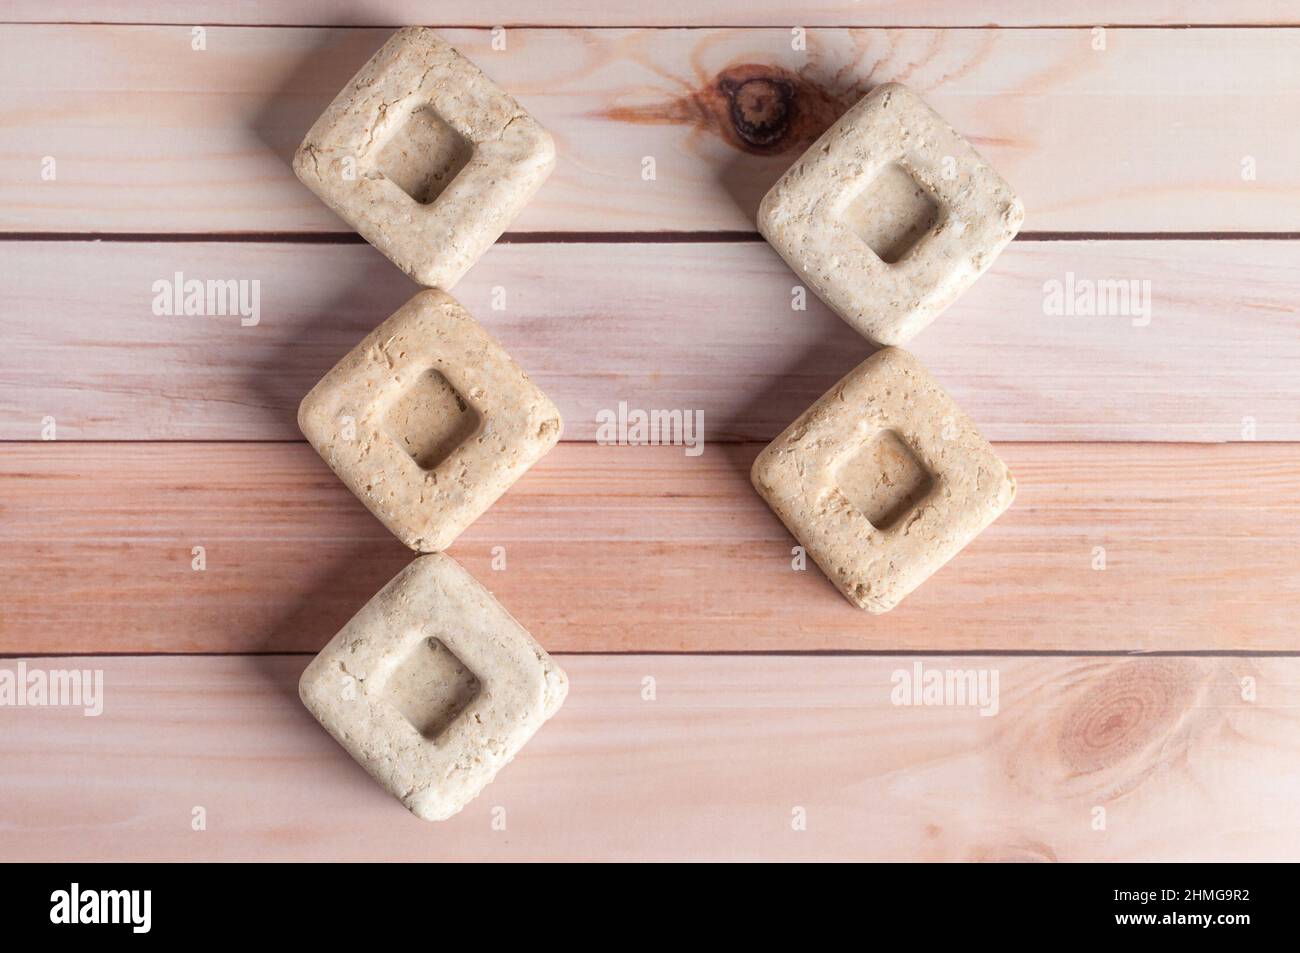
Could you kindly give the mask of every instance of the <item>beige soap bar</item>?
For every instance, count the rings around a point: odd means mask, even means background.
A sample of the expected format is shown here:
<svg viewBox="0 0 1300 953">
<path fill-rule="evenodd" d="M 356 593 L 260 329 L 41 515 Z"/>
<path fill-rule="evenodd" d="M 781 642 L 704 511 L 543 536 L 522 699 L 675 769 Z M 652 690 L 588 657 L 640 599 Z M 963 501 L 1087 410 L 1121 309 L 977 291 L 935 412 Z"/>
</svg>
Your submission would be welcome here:
<svg viewBox="0 0 1300 953">
<path fill-rule="evenodd" d="M 970 420 L 912 356 L 899 349 L 884 349 L 871 356 L 827 392 L 759 455 L 752 468 L 753 485 L 825 573 L 852 604 L 875 613 L 888 611 L 956 554 L 1011 504 L 1017 488 L 1009 470 Z"/>
<path fill-rule="evenodd" d="M 419 557 L 376 594 L 312 661 L 300 679 L 301 700 L 332 736 L 378 781 L 416 815 L 429 821 L 452 817 L 483 790 L 565 700 L 568 686 L 566 674 L 490 593 L 448 556 L 437 554 Z"/>
<path fill-rule="evenodd" d="M 1022 223 L 1023 207 L 1006 183 L 971 146 L 913 92 L 895 83 L 875 88 L 826 131 L 769 191 L 759 207 L 758 229 L 799 276 L 827 305 L 869 340 L 880 345 L 902 345 L 929 324 L 988 268 Z"/>
<path fill-rule="evenodd" d="M 451 296 L 437 289 L 419 293 L 366 337 L 325 376 L 302 401 L 298 417 L 300 429 L 328 465 L 390 531 L 416 551 L 441 552 L 559 440 L 563 426 L 557 408 L 479 324 Z"/>
<path fill-rule="evenodd" d="M 549 175 L 556 161 L 552 137 L 512 98 L 430 29 L 410 26 L 397 32 L 352 79 L 310 130 L 294 157 L 294 171 L 327 205 L 418 283 L 449 290 L 509 225 Z"/>
</svg>

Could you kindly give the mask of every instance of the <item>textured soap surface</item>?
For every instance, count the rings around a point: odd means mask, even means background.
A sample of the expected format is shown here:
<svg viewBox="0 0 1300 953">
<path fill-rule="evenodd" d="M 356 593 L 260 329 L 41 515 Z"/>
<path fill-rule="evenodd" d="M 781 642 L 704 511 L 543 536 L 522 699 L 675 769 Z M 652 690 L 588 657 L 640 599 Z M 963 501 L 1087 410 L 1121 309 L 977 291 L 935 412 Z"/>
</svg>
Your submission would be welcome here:
<svg viewBox="0 0 1300 953">
<path fill-rule="evenodd" d="M 902 345 L 930 323 L 990 266 L 1003 247 L 1015 236 L 1023 219 L 1023 207 L 1008 185 L 968 143 L 911 90 L 894 83 L 875 88 L 831 126 L 777 182 L 760 203 L 758 229 L 806 284 L 862 335 L 878 345 Z"/>
<path fill-rule="evenodd" d="M 1011 504 L 1017 487 L 1008 469 L 973 424 L 911 354 L 892 348 L 877 352 L 843 378 L 758 455 L 751 472 L 754 487 L 849 601 L 872 612 L 888 611 L 962 549 Z"/>
<path fill-rule="evenodd" d="M 509 225 L 546 179 L 556 162 L 552 137 L 518 103 L 430 29 L 410 26 L 397 32 L 351 80 L 308 132 L 294 159 L 295 172 L 331 209 L 420 284 L 449 290 Z"/>
<path fill-rule="evenodd" d="M 311 662 L 300 680 L 300 696 L 311 713 L 372 776 L 416 815 L 427 820 L 443 820 L 455 814 L 482 791 L 564 701 L 569 686 L 564 671 L 482 586 L 448 556 L 435 554 L 416 558 L 365 605 Z"/>
<path fill-rule="evenodd" d="M 421 292 L 368 335 L 325 376 L 301 402 L 298 418 L 301 431 L 329 466 L 387 528 L 412 549 L 423 552 L 441 552 L 559 440 L 563 427 L 557 408 L 480 325 L 451 296 L 437 289 Z"/>
</svg>

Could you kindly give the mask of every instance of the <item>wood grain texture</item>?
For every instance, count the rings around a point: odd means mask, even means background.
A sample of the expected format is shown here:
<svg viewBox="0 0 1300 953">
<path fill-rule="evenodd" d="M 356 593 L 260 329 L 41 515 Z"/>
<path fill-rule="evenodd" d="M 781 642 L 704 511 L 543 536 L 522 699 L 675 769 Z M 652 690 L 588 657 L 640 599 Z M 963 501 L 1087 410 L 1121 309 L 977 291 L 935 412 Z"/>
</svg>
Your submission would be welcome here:
<svg viewBox="0 0 1300 953">
<path fill-rule="evenodd" d="M 514 0 L 478 0 L 470 6 L 456 0 L 371 0 L 363 5 L 350 0 L 261 0 L 253 4 L 240 0 L 135 0 L 127 6 L 115 0 L 10 0 L 0 12 L 0 22 L 36 22 L 311 25 L 319 24 L 379 26 L 450 23 L 491 28 L 499 24 L 547 26 L 791 26 L 794 18 L 805 26 L 1060 26 L 1101 24 L 1277 24 L 1298 22 L 1294 5 L 1282 0 L 1157 0 L 1093 0 L 1084 12 L 1072 3 L 1013 0 L 975 3 L 946 0 L 821 0 L 814 6 L 794 8 L 777 0 L 670 0 L 650 5 L 632 0 L 547 0 L 543 3 L 521 4 Z"/>
<path fill-rule="evenodd" d="M 823 128 L 870 86 L 892 79 L 909 83 L 979 148 L 1022 194 L 1030 230 L 1300 230 L 1300 125 L 1277 120 L 1300 113 L 1300 65 L 1291 31 L 1276 29 L 1110 29 L 1104 51 L 1094 50 L 1091 30 L 826 30 L 809 31 L 806 51 L 792 50 L 789 29 L 512 29 L 506 51 L 493 51 L 488 30 L 447 29 L 444 34 L 552 130 L 561 156 L 557 171 L 515 224 L 519 231 L 752 230 L 757 200 Z M 287 159 L 321 110 L 388 35 L 388 30 L 211 27 L 204 52 L 193 51 L 187 26 L 97 26 L 9 25 L 0 30 L 0 106 L 8 117 L 0 136 L 0 230 L 26 232 L 338 231 L 345 227 L 293 178 Z M 737 121 L 736 90 L 767 105 Z M 58 160 L 56 182 L 40 178 L 45 155 Z M 656 180 L 641 178 L 646 155 L 656 158 Z M 1257 178 L 1243 182 L 1243 158 L 1253 157 Z"/>
<path fill-rule="evenodd" d="M 902 707 L 891 704 L 894 672 L 914 670 L 908 658 L 623 657 L 561 657 L 573 685 L 565 705 L 482 795 L 451 821 L 427 825 L 404 812 L 317 726 L 295 696 L 305 657 L 35 660 L 48 667 L 103 669 L 106 709 L 97 719 L 72 710 L 6 710 L 6 743 L 0 751 L 0 798 L 6 805 L 4 853 L 7 860 L 667 859 L 1094 860 L 1294 860 L 1300 852 L 1300 659 L 926 658 L 926 669 L 984 670 L 999 677 L 999 713 L 985 718 L 969 707 Z M 195 806 L 206 810 L 206 831 L 190 827 Z M 492 830 L 493 812 L 504 809 L 506 831 Z M 641 698 L 646 677 L 654 678 L 655 701 Z M 792 829 L 796 808 L 806 815 L 806 831 Z"/>
<path fill-rule="evenodd" d="M 45 417 L 54 417 L 61 440 L 297 440 L 296 404 L 327 369 L 418 289 L 380 255 L 365 245 L 22 242 L 6 245 L 0 272 L 6 306 L 0 315 L 0 439 L 38 439 Z M 1300 243 L 1286 241 L 1014 242 L 985 277 L 910 346 L 992 440 L 1233 441 L 1250 433 L 1263 440 L 1300 440 Z M 618 408 L 702 410 L 707 441 L 770 440 L 871 349 L 811 294 L 807 311 L 792 311 L 793 274 L 764 242 L 691 244 L 560 243 L 496 245 L 457 288 L 456 295 L 560 406 L 567 440 L 594 440 L 600 411 Z M 260 321 L 244 328 L 238 316 L 157 316 L 151 309 L 154 281 L 184 278 L 260 281 Z M 1044 285 L 1067 277 L 1150 282 L 1151 320 L 1131 316 L 1069 317 L 1044 315 Z M 492 310 L 496 294 L 504 295 L 505 311 Z"/>
<path fill-rule="evenodd" d="M 561 444 L 472 526 L 450 551 L 549 649 L 558 651 L 993 650 L 1048 651 L 1295 650 L 1300 597 L 1295 555 L 1300 544 L 1300 445 L 1244 443 L 1206 446 L 1129 444 L 1000 444 L 1021 488 L 1014 507 L 897 609 L 877 618 L 850 607 L 812 564 L 803 572 L 791 570 L 791 538 L 749 486 L 748 471 L 758 445 L 714 445 L 695 459 L 674 448 Z M 0 623 L 1 652 L 315 652 L 411 557 L 302 444 L 9 444 L 0 449 L 0 573 L 7 590 Z M 505 547 L 506 571 L 491 569 L 492 548 Z M 205 548 L 206 571 L 191 570 L 194 546 Z M 1093 569 L 1104 547 L 1105 570 Z"/>
<path fill-rule="evenodd" d="M 0 14 L 0 40 L 0 442 L 0 498 L 0 654 L 56 653 L 29 665 L 106 671 L 105 714 L 4 708 L 0 769 L 0 856 L 7 860 L 473 859 L 1294 860 L 1300 857 L 1300 658 L 1248 655 L 1297 652 L 1300 545 L 1300 242 L 1242 239 L 1245 232 L 1300 234 L 1299 64 L 1293 28 L 1124 29 L 1119 25 L 1300 24 L 1294 6 L 1270 0 L 1101 0 L 1085 16 L 1109 24 L 1102 51 L 1078 7 L 1049 3 L 829 0 L 793 12 L 788 4 L 557 2 L 192 3 L 14 0 Z M 596 412 L 618 405 L 704 411 L 706 452 L 563 443 L 471 528 L 451 551 L 549 649 L 561 655 L 573 683 L 568 703 L 479 801 L 446 825 L 421 824 L 371 782 L 300 706 L 295 680 L 313 652 L 411 558 L 302 444 L 293 419 L 297 402 L 323 371 L 416 289 L 367 245 L 306 243 L 304 236 L 350 232 L 292 177 L 287 158 L 323 107 L 398 23 L 457 22 L 445 34 L 554 132 L 562 162 L 513 229 L 518 238 L 589 232 L 592 240 L 497 245 L 454 291 L 562 407 L 569 441 L 593 440 Z M 791 537 L 748 486 L 748 466 L 761 445 L 869 350 L 815 300 L 791 312 L 792 273 L 752 233 L 757 199 L 812 139 L 866 88 L 890 79 L 911 84 L 980 149 L 1023 195 L 1031 232 L 1094 233 L 1105 241 L 1019 241 L 913 348 L 1005 455 L 1021 485 L 1014 508 L 894 612 L 873 618 L 849 607 L 817 570 L 791 570 Z M 191 278 L 260 280 L 262 321 L 152 314 L 152 283 L 180 272 Z M 1046 315 L 1043 283 L 1070 275 L 1151 282 L 1153 320 Z M 999 713 L 891 704 L 891 678 L 919 662 L 924 668 L 997 674 Z M 136 236 L 110 243 L 32 239 L 103 232 Z M 776 109 L 736 118 L 738 89 Z M 809 27 L 807 52 L 791 50 L 791 17 Z M 206 50 L 191 50 L 191 20 L 209 24 Z M 48 25 L 77 20 L 166 23 L 172 26 Z M 495 23 L 510 24 L 505 52 L 488 48 Z M 46 416 L 56 419 L 59 442 L 37 442 Z M 1124 232 L 1171 232 L 1161 240 L 1125 240 Z M 1182 240 L 1191 232 L 1232 235 L 1232 241 Z"/>
</svg>

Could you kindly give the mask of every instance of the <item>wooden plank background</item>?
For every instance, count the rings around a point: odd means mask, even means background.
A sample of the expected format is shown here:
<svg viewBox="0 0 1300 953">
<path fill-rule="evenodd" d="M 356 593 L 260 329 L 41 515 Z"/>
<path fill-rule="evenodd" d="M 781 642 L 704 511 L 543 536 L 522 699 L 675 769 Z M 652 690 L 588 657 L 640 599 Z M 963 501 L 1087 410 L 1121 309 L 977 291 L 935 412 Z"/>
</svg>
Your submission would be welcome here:
<svg viewBox="0 0 1300 953">
<path fill-rule="evenodd" d="M 1088 29 L 852 30 L 810 30 L 805 51 L 792 50 L 788 29 L 512 30 L 505 51 L 492 51 L 489 30 L 447 29 L 444 34 L 553 131 L 560 157 L 556 172 L 513 226 L 526 232 L 753 231 L 758 199 L 808 144 L 868 87 L 893 79 L 913 86 L 976 145 L 1018 190 L 1027 210 L 1025 229 L 1032 231 L 1300 231 L 1300 125 L 1278 119 L 1300 114 L 1300 65 L 1293 31 L 1277 29 L 1110 29 L 1099 52 Z M 296 181 L 287 163 L 305 130 L 390 33 L 382 29 L 212 27 L 198 53 L 185 26 L 0 25 L 0 73 L 12 145 L 0 154 L 0 230 L 24 232 L 339 232 L 347 227 Z M 760 66 L 758 77 L 789 91 L 791 121 L 765 125 L 762 148 L 746 142 L 718 85 L 746 65 Z M 41 159 L 58 160 L 58 180 L 41 180 Z M 641 178 L 646 156 L 656 158 L 655 181 Z M 1254 161 L 1255 179 L 1242 179 L 1245 158 Z"/>
<path fill-rule="evenodd" d="M 606 0 L 550 0 L 543 4 L 522 4 L 514 0 L 479 0 L 470 6 L 453 0 L 373 0 L 362 5 L 348 0 L 166 0 L 145 0 L 125 6 L 117 0 L 11 0 L 0 14 L 0 22 L 34 22 L 219 24 L 397 26 L 416 23 L 469 25 L 491 27 L 501 24 L 545 26 L 791 26 L 792 5 L 774 0 L 754 0 L 741 4 L 725 0 L 669 0 L 647 7 Z M 1094 24 L 1167 25 L 1279 25 L 1299 22 L 1294 5 L 1283 0 L 1235 0 L 1230 5 L 1217 0 L 1093 0 L 1086 11 L 1092 18 L 1085 22 L 1075 4 L 1020 0 L 973 3 L 948 0 L 820 0 L 816 5 L 798 9 L 797 17 L 804 26 L 840 26 L 856 24 L 963 27 L 1016 26 L 1090 26 Z"/>
<path fill-rule="evenodd" d="M 105 669 L 106 714 L 1 708 L 0 813 L 4 859 L 520 858 L 1295 859 L 1300 853 L 1295 717 L 1299 706 L 1300 396 L 1300 122 L 1295 8 L 1280 3 L 1100 3 L 1082 24 L 1072 4 L 829 1 L 802 12 L 808 49 L 793 50 L 789 10 L 772 4 L 447 4 L 16 3 L 0 12 L 0 663 Z M 556 173 L 514 226 L 454 291 L 561 406 L 567 439 L 466 533 L 451 551 L 563 662 L 574 685 L 563 712 L 462 816 L 441 826 L 418 823 L 369 781 L 301 709 L 293 683 L 309 657 L 409 558 L 299 439 L 293 411 L 320 374 L 417 289 L 296 183 L 286 161 L 314 117 L 397 23 L 452 22 L 443 32 L 550 127 L 562 155 Z M 792 570 L 789 536 L 747 484 L 756 451 L 871 348 L 816 301 L 792 311 L 793 275 L 755 233 L 752 214 L 762 192 L 859 92 L 887 79 L 912 84 L 1008 177 L 1027 204 L 1027 231 L 913 348 L 1004 454 L 1021 484 L 1016 506 L 895 612 L 874 618 L 851 609 L 815 569 Z M 890 675 L 919 661 L 930 667 L 997 670 L 1003 687 L 999 715 L 891 705 Z M 619 404 L 704 412 L 706 451 L 597 445 L 596 414 Z M 261 320 L 155 316 L 152 283 L 175 276 L 260 281 Z M 1065 277 L 1150 281 L 1151 318 L 1048 315 L 1044 285 Z M 769 149 L 744 140 L 721 85 L 739 75 L 791 93 L 792 116 Z M 509 837 L 490 831 L 492 807 L 508 808 Z M 508 25 L 506 51 L 489 49 L 494 24 Z M 192 22 L 207 24 L 204 51 L 191 49 Z M 209 830 L 191 830 L 191 808 L 202 805 Z M 491 547 L 505 546 L 507 569 L 491 569 Z"/>
<path fill-rule="evenodd" d="M 83 440 L 299 440 L 295 411 L 303 394 L 363 336 L 418 289 L 367 244 L 42 242 L 10 243 L 0 266 L 7 306 L 0 314 L 0 439 L 38 438 L 44 418 L 54 416 L 61 438 Z M 1287 241 L 1160 241 L 1019 242 L 911 348 L 993 440 L 1241 441 L 1245 422 L 1257 440 L 1300 440 L 1300 244 Z M 497 244 L 454 292 L 559 404 L 568 440 L 594 440 L 598 413 L 625 400 L 631 407 L 702 410 L 708 441 L 769 440 L 872 349 L 812 295 L 805 311 L 792 311 L 794 277 L 765 242 L 654 243 Z M 180 273 L 189 278 L 238 276 L 261 282 L 261 321 L 244 328 L 238 317 L 162 317 L 152 314 L 153 281 Z M 1044 315 L 1044 284 L 1067 276 L 1151 282 L 1151 318 Z M 53 353 L 78 373 L 50 374 Z M 504 295 L 505 311 L 492 310 L 494 293 Z"/>
<path fill-rule="evenodd" d="M 108 702 L 97 719 L 75 711 L 15 711 L 0 759 L 7 799 L 5 853 L 11 859 L 45 858 L 55 849 L 81 860 L 403 859 L 645 859 L 1118 860 L 1293 859 L 1300 848 L 1295 812 L 1300 776 L 1300 664 L 1296 659 L 924 658 L 927 667 L 998 672 L 1002 711 L 982 718 L 974 708 L 900 708 L 890 702 L 893 672 L 911 672 L 916 659 L 635 656 L 561 657 L 577 688 L 562 709 L 482 796 L 449 822 L 419 822 L 370 780 L 313 721 L 295 695 L 300 657 L 61 659 L 61 665 L 103 669 Z M 191 828 L 194 808 L 203 808 L 206 830 Z M 644 679 L 653 678 L 655 701 L 643 701 Z M 504 810 L 505 831 L 492 830 L 493 813 Z M 806 830 L 793 830 L 796 809 L 804 811 Z M 82 797 L 67 796 L 70 775 Z"/>
<path fill-rule="evenodd" d="M 748 485 L 748 470 L 759 445 L 714 445 L 694 459 L 680 449 L 563 443 L 472 526 L 450 550 L 551 650 L 572 651 L 1050 650 L 1055 651 L 1292 650 L 1300 595 L 1300 449 L 1295 445 L 999 444 L 1021 487 L 1013 509 L 895 611 L 877 618 L 850 607 L 815 568 L 793 571 L 790 536 Z M 347 492 L 305 444 L 99 444 L 16 445 L 0 459 L 0 475 L 8 489 L 0 535 L 0 572 L 12 585 L 0 623 L 0 651 L 77 652 L 88 644 L 113 652 L 314 652 L 412 556 Z M 207 569 L 192 571 L 192 547 L 204 546 Z M 505 547 L 506 570 L 492 571 L 491 551 Z"/>
</svg>

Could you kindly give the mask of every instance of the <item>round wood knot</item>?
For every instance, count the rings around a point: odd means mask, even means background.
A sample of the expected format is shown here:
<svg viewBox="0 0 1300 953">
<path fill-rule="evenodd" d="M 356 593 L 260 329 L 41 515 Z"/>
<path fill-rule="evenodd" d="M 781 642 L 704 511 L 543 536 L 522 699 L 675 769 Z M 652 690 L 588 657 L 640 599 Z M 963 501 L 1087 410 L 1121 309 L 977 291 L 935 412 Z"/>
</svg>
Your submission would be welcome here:
<svg viewBox="0 0 1300 953">
<path fill-rule="evenodd" d="M 801 152 L 820 136 L 858 97 L 859 90 L 847 90 L 835 96 L 807 77 L 778 66 L 748 63 L 729 67 L 717 73 L 713 80 L 695 93 L 698 114 L 717 129 L 724 140 L 750 154 L 769 155 Z"/>
<path fill-rule="evenodd" d="M 712 133 L 740 151 L 761 156 L 801 153 L 862 95 L 858 86 L 833 95 L 811 78 L 774 65 L 746 63 L 728 67 L 711 76 L 702 73 L 695 83 L 682 81 L 683 93 L 670 99 L 631 105 L 615 105 L 598 114 L 610 120 L 643 124 L 677 124 Z"/>
<path fill-rule="evenodd" d="M 1106 677 L 1092 681 L 1063 714 L 1059 742 L 1060 755 L 1066 767 L 1074 773 L 1085 774 L 1106 769 L 1169 741 L 1185 713 L 1193 706 L 1197 692 L 1196 669 L 1182 659 L 1148 659 L 1126 663 L 1107 672 Z"/>
<path fill-rule="evenodd" d="M 774 75 L 771 69 L 760 67 L 747 67 L 722 73 L 716 81 L 716 87 L 727 100 L 730 121 L 738 138 L 748 147 L 766 151 L 779 146 L 782 139 L 789 134 L 792 120 L 798 114 L 797 85 L 785 76 Z M 748 75 L 756 70 L 761 71 L 756 75 Z"/>
</svg>

